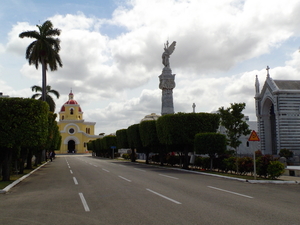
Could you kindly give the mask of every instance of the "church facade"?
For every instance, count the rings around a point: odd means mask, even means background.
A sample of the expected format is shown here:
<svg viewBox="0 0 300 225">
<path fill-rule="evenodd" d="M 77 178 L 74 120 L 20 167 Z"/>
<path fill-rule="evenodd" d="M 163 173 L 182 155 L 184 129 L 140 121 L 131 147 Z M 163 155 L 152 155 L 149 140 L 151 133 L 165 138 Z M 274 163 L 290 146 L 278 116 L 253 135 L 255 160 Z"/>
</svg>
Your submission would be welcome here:
<svg viewBox="0 0 300 225">
<path fill-rule="evenodd" d="M 92 140 L 102 137 L 94 134 L 94 130 L 95 122 L 88 122 L 84 121 L 83 117 L 83 113 L 80 106 L 76 100 L 74 100 L 74 95 L 71 90 L 71 92 L 69 95 L 69 99 L 61 108 L 59 115 L 59 119 L 58 124 L 62 139 L 60 150 L 55 152 L 59 154 L 74 153 L 88 153 L 87 147 L 87 143 Z"/>
<path fill-rule="evenodd" d="M 255 85 L 256 93 L 255 97 L 258 134 L 260 138 L 260 149 L 265 154 L 277 155 L 281 149 L 286 148 L 296 153 L 300 153 L 300 80 L 273 80 L 270 76 L 269 71 L 269 67 L 267 67 L 267 77 L 265 82 L 261 91 L 257 75 Z"/>
</svg>

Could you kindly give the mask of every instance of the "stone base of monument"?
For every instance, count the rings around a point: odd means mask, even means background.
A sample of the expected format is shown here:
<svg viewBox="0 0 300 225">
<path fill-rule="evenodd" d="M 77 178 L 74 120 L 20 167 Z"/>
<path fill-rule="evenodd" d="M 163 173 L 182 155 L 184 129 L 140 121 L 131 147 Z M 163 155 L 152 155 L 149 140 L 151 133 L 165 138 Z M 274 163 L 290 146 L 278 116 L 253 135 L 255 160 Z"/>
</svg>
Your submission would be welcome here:
<svg viewBox="0 0 300 225">
<path fill-rule="evenodd" d="M 160 82 L 159 87 L 161 90 L 162 88 L 162 106 L 161 115 L 172 114 L 174 114 L 173 95 L 173 88 L 175 88 L 175 74 L 172 74 L 172 72 L 171 68 L 167 67 L 165 67 L 162 72 L 162 73 L 159 77 Z"/>
</svg>

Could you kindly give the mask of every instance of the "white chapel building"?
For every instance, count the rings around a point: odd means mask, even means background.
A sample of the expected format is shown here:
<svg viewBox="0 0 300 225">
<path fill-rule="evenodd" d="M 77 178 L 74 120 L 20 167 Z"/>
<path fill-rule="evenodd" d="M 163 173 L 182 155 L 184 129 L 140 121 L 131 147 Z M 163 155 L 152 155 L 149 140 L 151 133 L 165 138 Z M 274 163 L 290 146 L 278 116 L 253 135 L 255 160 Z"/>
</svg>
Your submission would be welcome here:
<svg viewBox="0 0 300 225">
<path fill-rule="evenodd" d="M 267 75 L 266 80 L 261 90 L 257 75 L 255 84 L 256 92 L 255 98 L 257 122 L 258 131 L 260 139 L 260 148 L 263 154 L 267 154 L 278 155 L 280 149 L 286 148 L 296 153 L 300 153 L 300 80 L 273 80 L 270 76 L 269 71 L 269 67 L 267 67 Z"/>
</svg>

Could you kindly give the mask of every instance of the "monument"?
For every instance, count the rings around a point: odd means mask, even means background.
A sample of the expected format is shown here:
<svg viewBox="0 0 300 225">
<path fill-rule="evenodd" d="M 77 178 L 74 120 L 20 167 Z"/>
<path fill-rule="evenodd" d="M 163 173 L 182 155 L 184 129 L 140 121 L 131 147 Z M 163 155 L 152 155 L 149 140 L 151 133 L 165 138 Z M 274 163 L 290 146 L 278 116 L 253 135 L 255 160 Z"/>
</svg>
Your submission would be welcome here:
<svg viewBox="0 0 300 225">
<path fill-rule="evenodd" d="M 164 66 L 162 73 L 159 77 L 159 87 L 162 91 L 162 104 L 161 115 L 172 114 L 174 114 L 173 97 L 173 88 L 175 88 L 175 74 L 172 74 L 172 69 L 171 71 L 169 59 L 175 48 L 176 42 L 174 41 L 169 47 L 169 42 L 167 41 L 164 47 L 164 51 L 162 55 L 162 63 Z"/>
</svg>

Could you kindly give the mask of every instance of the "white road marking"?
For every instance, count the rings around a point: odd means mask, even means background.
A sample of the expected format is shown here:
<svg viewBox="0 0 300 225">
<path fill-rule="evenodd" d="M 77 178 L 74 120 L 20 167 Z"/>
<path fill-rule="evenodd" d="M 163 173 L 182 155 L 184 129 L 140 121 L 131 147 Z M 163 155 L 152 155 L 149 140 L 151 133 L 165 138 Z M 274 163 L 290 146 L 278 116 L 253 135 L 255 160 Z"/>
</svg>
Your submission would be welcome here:
<svg viewBox="0 0 300 225">
<path fill-rule="evenodd" d="M 74 176 L 73 178 L 75 185 L 78 185 L 78 182 L 76 178 Z"/>
<path fill-rule="evenodd" d="M 101 169 L 107 172 L 109 172 L 109 171 L 105 169 Z"/>
<path fill-rule="evenodd" d="M 154 191 L 150 189 L 145 189 L 153 193 L 154 194 L 155 194 L 161 197 L 173 202 L 177 204 L 183 204 L 175 200 L 165 196 Z"/>
<path fill-rule="evenodd" d="M 83 205 L 86 212 L 90 211 L 90 210 L 86 201 L 82 193 L 79 193 L 79 195 Z"/>
<path fill-rule="evenodd" d="M 98 167 L 97 165 L 93 165 L 93 166 Z"/>
<path fill-rule="evenodd" d="M 135 168 L 134 169 L 139 171 L 146 172 L 146 171 L 141 169 Z"/>
<path fill-rule="evenodd" d="M 162 174 L 158 174 L 161 176 L 162 176 L 174 179 L 180 179 L 176 177 L 175 177 Z"/>
<path fill-rule="evenodd" d="M 244 197 L 249 198 L 253 198 L 253 197 L 245 195 L 239 193 L 233 192 L 226 190 L 214 187 L 210 186 L 207 186 L 207 187 L 217 190 L 229 193 Z"/>
<path fill-rule="evenodd" d="M 69 169 L 72 167 L 68 166 Z"/>
<path fill-rule="evenodd" d="M 120 178 L 125 180 L 129 182 L 130 182 L 132 181 L 128 179 L 121 176 L 119 176 Z"/>
<path fill-rule="evenodd" d="M 70 173 L 73 174 L 73 172 L 74 171 L 70 170 Z"/>
</svg>

